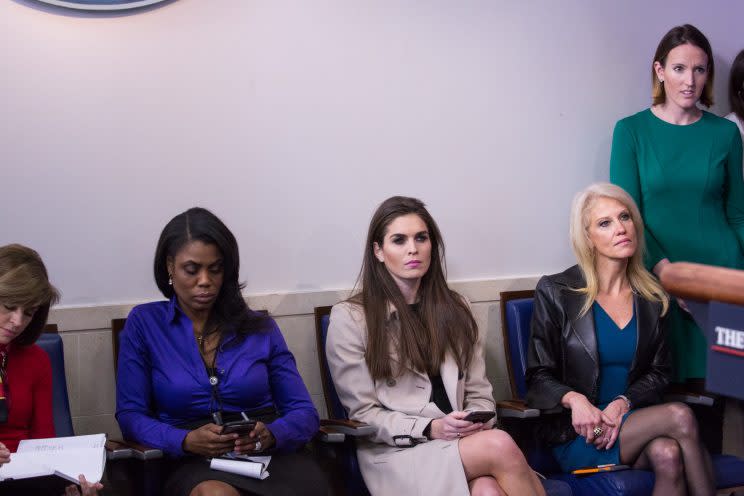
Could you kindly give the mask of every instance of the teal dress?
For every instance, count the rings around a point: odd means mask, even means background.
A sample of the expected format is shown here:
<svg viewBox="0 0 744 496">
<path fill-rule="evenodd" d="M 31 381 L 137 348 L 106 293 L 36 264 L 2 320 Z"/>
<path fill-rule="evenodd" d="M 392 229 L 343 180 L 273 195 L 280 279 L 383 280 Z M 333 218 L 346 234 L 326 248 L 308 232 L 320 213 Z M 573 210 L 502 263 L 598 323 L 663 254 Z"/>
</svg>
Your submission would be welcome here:
<svg viewBox="0 0 744 496">
<path fill-rule="evenodd" d="M 676 125 L 664 122 L 647 109 L 617 122 L 614 132 L 610 165 L 610 180 L 627 191 L 638 205 L 645 224 L 646 265 L 650 270 L 662 259 L 667 258 L 672 262 L 692 262 L 744 270 L 744 183 L 742 179 L 742 143 L 737 124 L 704 111 L 700 120 L 688 125 Z M 669 314 L 669 341 L 674 363 L 675 381 L 704 377 L 706 370 L 706 343 L 703 334 L 688 314 L 679 310 L 674 302 Z"/>
<path fill-rule="evenodd" d="M 635 354 L 637 341 L 637 326 L 635 308 L 632 320 L 621 330 L 596 301 L 592 307 L 599 357 L 599 387 L 597 408 L 602 410 L 619 395 L 625 393 L 628 383 L 628 375 Z M 576 469 L 606 464 L 619 464 L 620 450 L 619 438 L 610 450 L 597 450 L 593 444 L 587 444 L 584 436 L 579 436 L 573 440 L 553 447 L 553 453 L 564 472 L 570 472 Z M 629 412 L 622 418 L 624 420 L 633 412 Z"/>
</svg>

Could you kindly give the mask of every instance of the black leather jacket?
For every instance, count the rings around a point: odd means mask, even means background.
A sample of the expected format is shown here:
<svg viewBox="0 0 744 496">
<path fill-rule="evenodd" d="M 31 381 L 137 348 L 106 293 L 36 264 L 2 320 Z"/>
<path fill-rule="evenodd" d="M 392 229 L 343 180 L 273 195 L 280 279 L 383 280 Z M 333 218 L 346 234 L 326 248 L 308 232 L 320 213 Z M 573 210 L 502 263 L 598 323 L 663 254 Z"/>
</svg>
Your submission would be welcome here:
<svg viewBox="0 0 744 496">
<path fill-rule="evenodd" d="M 528 387 L 527 400 L 530 407 L 545 410 L 561 408 L 561 397 L 572 390 L 585 395 L 591 403 L 596 404 L 599 387 L 599 359 L 592 311 L 579 318 L 579 312 L 585 300 L 585 296 L 571 289 L 585 286 L 584 278 L 578 266 L 573 266 L 562 273 L 543 277 L 538 282 L 534 302 L 526 378 Z M 671 373 L 671 363 L 666 338 L 665 318 L 661 317 L 661 303 L 648 301 L 636 294 L 634 298 L 637 326 L 637 342 L 635 355 L 629 372 L 628 386 L 624 394 L 635 408 L 660 403 Z M 547 415 L 537 432 L 541 441 L 551 444 L 563 443 L 576 437 L 568 409 L 556 415 Z"/>
</svg>

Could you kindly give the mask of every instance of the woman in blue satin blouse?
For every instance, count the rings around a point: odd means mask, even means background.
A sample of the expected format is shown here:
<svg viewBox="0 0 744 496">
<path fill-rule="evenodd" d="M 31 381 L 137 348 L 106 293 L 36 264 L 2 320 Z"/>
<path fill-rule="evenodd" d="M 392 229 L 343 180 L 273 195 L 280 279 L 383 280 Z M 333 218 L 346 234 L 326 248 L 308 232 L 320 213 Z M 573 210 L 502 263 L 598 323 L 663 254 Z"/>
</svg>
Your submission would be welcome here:
<svg viewBox="0 0 744 496">
<path fill-rule="evenodd" d="M 238 247 L 235 237 L 215 215 L 202 208 L 192 208 L 172 219 L 162 231 L 154 259 L 154 276 L 158 287 L 168 300 L 138 305 L 129 314 L 121 339 L 118 364 L 117 419 L 125 438 L 163 450 L 169 460 L 164 493 L 194 496 L 204 494 L 326 494 L 326 484 L 321 473 L 310 457 L 298 452 L 312 437 L 319 427 L 318 415 L 279 329 L 273 319 L 248 308 L 241 294 Z M 269 479 L 257 480 L 210 469 L 206 459 L 224 455 L 229 452 L 272 455 Z M 240 411 L 259 421 L 249 434 L 221 434 L 219 423 L 240 417 Z"/>
</svg>

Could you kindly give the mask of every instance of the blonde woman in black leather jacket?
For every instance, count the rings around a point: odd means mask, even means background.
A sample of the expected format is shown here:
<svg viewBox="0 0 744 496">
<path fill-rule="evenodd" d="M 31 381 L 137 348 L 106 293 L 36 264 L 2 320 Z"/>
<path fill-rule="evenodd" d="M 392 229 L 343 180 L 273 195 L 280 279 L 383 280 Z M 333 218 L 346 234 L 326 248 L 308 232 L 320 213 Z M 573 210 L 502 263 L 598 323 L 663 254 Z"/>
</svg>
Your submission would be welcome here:
<svg viewBox="0 0 744 496">
<path fill-rule="evenodd" d="M 565 471 L 608 463 L 623 464 L 654 471 L 656 479 L 653 495 L 713 495 L 714 487 L 710 458 L 699 440 L 696 420 L 688 407 L 679 403 L 660 404 L 671 372 L 669 352 L 666 343 L 664 319 L 669 304 L 667 296 L 657 281 L 643 267 L 643 221 L 633 199 L 618 186 L 600 182 L 576 195 L 572 210 L 570 231 L 572 245 L 579 264 L 561 273 L 541 278 L 536 289 L 527 375 L 528 391 L 527 400 L 531 407 L 543 409 L 562 407 L 566 410 L 541 426 L 541 437 L 552 446 L 554 454 Z"/>
</svg>

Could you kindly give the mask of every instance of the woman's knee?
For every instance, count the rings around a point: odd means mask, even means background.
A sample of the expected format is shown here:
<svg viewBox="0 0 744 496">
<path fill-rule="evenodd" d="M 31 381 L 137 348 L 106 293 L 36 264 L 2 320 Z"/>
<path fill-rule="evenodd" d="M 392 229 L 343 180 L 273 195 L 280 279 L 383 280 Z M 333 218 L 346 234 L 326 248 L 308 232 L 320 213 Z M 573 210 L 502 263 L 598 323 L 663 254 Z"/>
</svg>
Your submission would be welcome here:
<svg viewBox="0 0 744 496">
<path fill-rule="evenodd" d="M 232 486 L 224 482 L 213 480 L 208 480 L 200 483 L 192 489 L 189 496 L 240 496 L 240 493 Z"/>
<path fill-rule="evenodd" d="M 687 405 L 677 402 L 667 404 L 667 411 L 668 417 L 672 423 L 674 431 L 669 434 L 678 439 L 698 439 L 698 428 L 697 421 L 692 411 Z"/>
<path fill-rule="evenodd" d="M 500 456 L 507 457 L 523 458 L 523 454 L 512 437 L 504 431 L 499 429 L 494 429 L 487 431 L 483 431 L 484 436 L 489 444 L 490 450 Z"/>
<path fill-rule="evenodd" d="M 668 438 L 657 438 L 648 445 L 647 451 L 651 464 L 656 475 L 664 477 L 668 479 L 677 479 L 683 475 L 683 465 L 682 452 L 680 446 L 674 439 Z"/>
<path fill-rule="evenodd" d="M 493 477 L 487 476 L 482 476 L 470 481 L 469 486 L 471 496 L 506 496 L 499 484 Z"/>
</svg>

